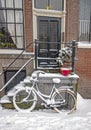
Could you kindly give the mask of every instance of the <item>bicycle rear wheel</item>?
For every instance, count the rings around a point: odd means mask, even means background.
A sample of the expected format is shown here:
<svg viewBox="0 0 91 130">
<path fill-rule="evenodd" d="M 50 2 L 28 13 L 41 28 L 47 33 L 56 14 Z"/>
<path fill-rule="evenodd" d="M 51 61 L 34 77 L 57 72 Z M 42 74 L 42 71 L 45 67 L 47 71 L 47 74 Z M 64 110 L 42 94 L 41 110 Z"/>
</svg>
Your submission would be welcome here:
<svg viewBox="0 0 91 130">
<path fill-rule="evenodd" d="M 71 90 L 63 89 L 59 89 L 58 92 L 56 92 L 54 93 L 52 98 L 54 101 L 56 105 L 54 105 L 54 110 L 56 110 L 56 112 L 60 113 L 64 112 L 68 114 L 72 112 L 72 111 L 76 109 L 76 98 L 74 94 Z"/>
<path fill-rule="evenodd" d="M 37 102 L 37 97 L 34 91 L 30 90 L 29 91 L 25 88 L 23 89 L 19 89 L 21 90 L 16 91 L 15 95 L 13 97 L 13 104 L 16 110 L 19 111 L 24 112 L 28 112 L 32 111 L 35 107 Z"/>
</svg>

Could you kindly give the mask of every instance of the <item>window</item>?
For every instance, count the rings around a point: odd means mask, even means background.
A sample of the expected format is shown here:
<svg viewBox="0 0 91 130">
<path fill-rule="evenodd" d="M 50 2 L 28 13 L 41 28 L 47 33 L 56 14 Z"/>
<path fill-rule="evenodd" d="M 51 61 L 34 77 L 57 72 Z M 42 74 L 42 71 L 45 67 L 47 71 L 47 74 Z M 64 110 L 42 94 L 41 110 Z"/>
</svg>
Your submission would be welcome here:
<svg viewBox="0 0 91 130">
<path fill-rule="evenodd" d="M 0 0 L 0 48 L 12 48 L 23 49 L 24 39 L 24 27 L 23 12 L 23 0 Z"/>
<path fill-rule="evenodd" d="M 80 0 L 80 6 L 79 21 L 79 40 L 82 41 L 87 41 L 91 42 L 91 0 Z"/>
<path fill-rule="evenodd" d="M 38 9 L 45 9 L 56 10 L 63 11 L 64 9 L 64 0 L 34 0 L 34 7 Z"/>
<path fill-rule="evenodd" d="M 16 85 L 20 83 L 20 81 L 23 81 L 26 76 L 26 70 L 23 70 L 10 82 L 9 86 L 8 84 L 5 90 L 6 93 Z M 5 84 L 16 74 L 18 70 L 8 70 L 4 72 Z"/>
</svg>

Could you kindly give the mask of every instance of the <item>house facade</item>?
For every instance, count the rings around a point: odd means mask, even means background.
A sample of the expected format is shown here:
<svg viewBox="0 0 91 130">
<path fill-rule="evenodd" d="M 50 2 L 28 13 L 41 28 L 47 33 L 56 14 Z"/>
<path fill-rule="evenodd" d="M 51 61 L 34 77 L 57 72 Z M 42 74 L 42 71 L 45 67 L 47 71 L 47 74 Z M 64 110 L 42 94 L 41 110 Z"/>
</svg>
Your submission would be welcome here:
<svg viewBox="0 0 91 130">
<path fill-rule="evenodd" d="M 41 41 L 42 43 L 40 44 L 41 52 L 38 52 L 40 56 L 42 55 L 46 57 L 50 57 L 54 55 L 61 47 L 61 43 L 66 42 L 72 42 L 72 40 L 77 40 L 75 41 L 79 42 L 78 47 L 76 54 L 77 59 L 75 63 L 75 69 L 76 73 L 80 76 L 78 88 L 78 90 L 82 95 L 83 97 L 87 98 L 91 98 L 91 80 L 90 82 L 91 73 L 90 69 L 91 65 L 90 61 L 91 53 L 91 44 L 90 46 L 91 40 L 91 0 L 36 0 L 0 0 L 0 70 L 1 74 L 0 79 L 0 84 L 1 82 L 0 88 L 11 78 L 13 74 L 17 72 L 21 66 L 23 66 L 30 57 L 34 57 L 35 55 L 35 42 L 37 41 Z M 13 86 L 23 79 L 26 76 L 31 74 L 36 67 L 36 63 L 37 62 L 33 61 L 31 63 L 24 67 L 20 74 L 8 85 L 4 91 L 5 92 L 6 92 Z M 39 59 L 37 66 L 37 67 L 41 67 L 49 65 L 55 65 L 55 63 L 50 63 L 46 59 L 46 63 L 44 64 L 45 60 L 41 59 L 42 60 Z M 19 57 L 18 56 L 23 50 L 23 54 Z M 14 62 L 13 64 L 14 59 L 18 59 Z M 46 44 L 46 42 L 48 43 L 50 44 Z"/>
</svg>

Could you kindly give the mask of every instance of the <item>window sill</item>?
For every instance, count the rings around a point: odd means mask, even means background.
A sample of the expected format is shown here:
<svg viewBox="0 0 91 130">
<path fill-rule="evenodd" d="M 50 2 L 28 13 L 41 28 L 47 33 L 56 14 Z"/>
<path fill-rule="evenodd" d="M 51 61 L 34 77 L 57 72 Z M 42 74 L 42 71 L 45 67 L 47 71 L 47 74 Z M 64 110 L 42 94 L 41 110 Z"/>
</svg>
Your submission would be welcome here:
<svg viewBox="0 0 91 130">
<path fill-rule="evenodd" d="M 86 42 L 82 41 L 84 42 L 78 42 L 78 48 L 91 48 L 91 42 Z"/>
<path fill-rule="evenodd" d="M 0 54 L 15 54 L 16 55 L 22 53 L 23 50 L 18 50 L 12 49 L 14 50 L 10 49 L 0 49 Z M 26 55 L 26 54 L 29 55 L 34 55 L 34 52 L 25 52 L 25 50 L 23 54 Z"/>
<path fill-rule="evenodd" d="M 54 15 L 52 16 L 57 15 L 59 18 L 61 14 L 62 15 L 66 14 L 66 12 L 64 11 L 53 10 L 41 9 L 35 9 L 34 7 L 33 11 L 34 9 L 34 14 L 37 15 L 43 16 L 41 15 L 45 16 L 43 15 L 47 16 L 48 15 Z"/>
</svg>

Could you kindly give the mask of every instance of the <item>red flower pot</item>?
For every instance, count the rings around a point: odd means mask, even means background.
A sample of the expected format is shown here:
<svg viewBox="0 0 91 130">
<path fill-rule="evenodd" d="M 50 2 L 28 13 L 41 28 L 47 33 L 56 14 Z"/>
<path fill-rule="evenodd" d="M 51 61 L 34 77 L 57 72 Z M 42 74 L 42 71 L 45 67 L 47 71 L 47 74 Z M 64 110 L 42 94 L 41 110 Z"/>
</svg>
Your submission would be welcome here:
<svg viewBox="0 0 91 130">
<path fill-rule="evenodd" d="M 62 67 L 61 69 L 60 67 L 60 73 L 65 76 L 69 75 L 71 72 L 71 68 L 66 68 Z"/>
</svg>

